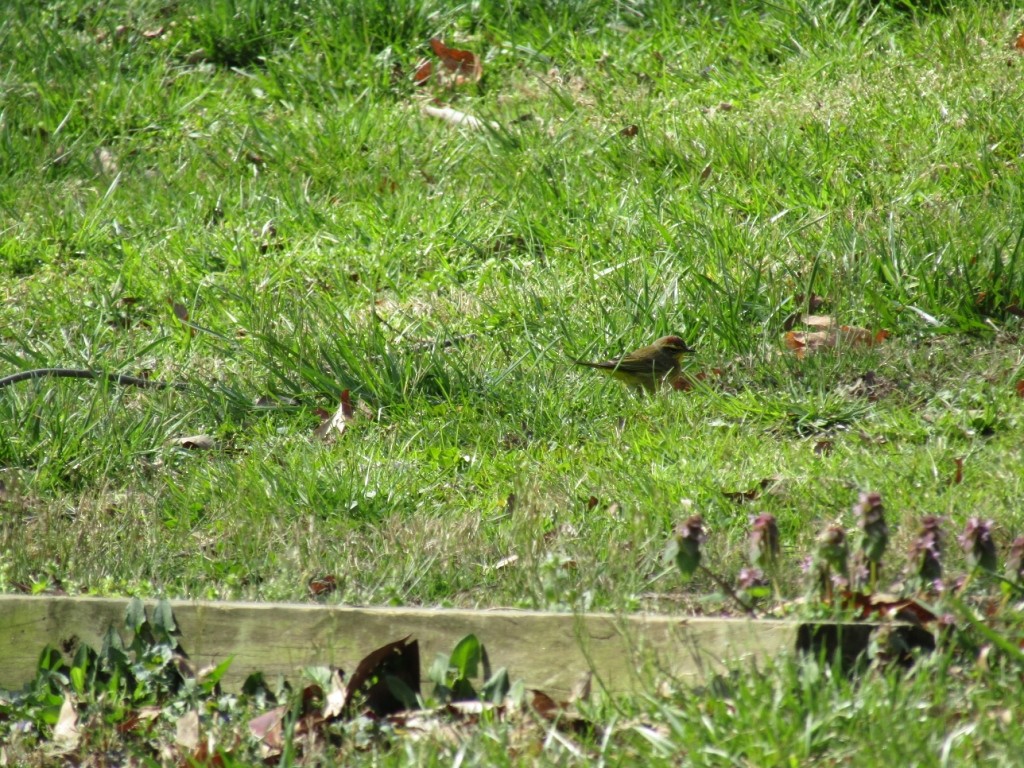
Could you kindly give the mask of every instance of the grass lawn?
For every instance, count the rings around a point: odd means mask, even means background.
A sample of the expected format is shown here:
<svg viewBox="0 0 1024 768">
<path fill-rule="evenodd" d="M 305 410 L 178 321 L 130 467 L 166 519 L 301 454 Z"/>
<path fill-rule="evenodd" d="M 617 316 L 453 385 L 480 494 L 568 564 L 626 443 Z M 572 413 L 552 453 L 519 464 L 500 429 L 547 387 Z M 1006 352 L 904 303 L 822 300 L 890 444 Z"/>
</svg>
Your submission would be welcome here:
<svg viewBox="0 0 1024 768">
<path fill-rule="evenodd" d="M 804 593 L 799 565 L 827 524 L 856 530 L 852 507 L 861 492 L 880 492 L 893 535 L 881 582 L 901 581 L 922 514 L 944 518 L 946 572 L 966 569 L 955 535 L 972 516 L 992 520 L 1000 558 L 1024 528 L 1024 320 L 1024 52 L 1014 48 L 1024 14 L 1015 3 L 809 2 L 525 2 L 186 0 L 51 0 L 0 9 L 0 375 L 55 365 L 185 382 L 187 390 L 122 387 L 99 380 L 43 379 L 0 388 L 0 591 L 310 601 L 309 581 L 333 576 L 338 589 L 320 600 L 339 603 L 717 613 L 734 609 L 706 573 L 685 582 L 662 554 L 676 522 L 700 512 L 708 532 L 704 561 L 730 582 L 746 564 L 749 517 L 773 513 L 783 538 L 780 590 L 789 598 Z M 550 737 L 522 749 L 499 723 L 462 740 L 425 739 L 347 757 L 388 764 L 560 763 L 755 765 L 1007 764 L 1024 741 L 1018 671 L 995 662 L 983 670 L 943 652 L 913 673 L 879 672 L 855 684 L 787 662 L 704 690 L 651 683 L 651 695 L 593 705 L 600 735 L 567 744 Z M 641 397 L 572 359 L 608 359 L 671 333 L 695 347 L 685 386 Z M 483 78 L 412 80 L 433 36 L 480 56 Z M 873 341 L 796 353 L 784 340 L 811 313 L 866 331 Z M 351 415 L 325 441 L 315 432 L 347 389 Z M 482 122 L 458 127 L 425 113 L 434 98 Z"/>
</svg>

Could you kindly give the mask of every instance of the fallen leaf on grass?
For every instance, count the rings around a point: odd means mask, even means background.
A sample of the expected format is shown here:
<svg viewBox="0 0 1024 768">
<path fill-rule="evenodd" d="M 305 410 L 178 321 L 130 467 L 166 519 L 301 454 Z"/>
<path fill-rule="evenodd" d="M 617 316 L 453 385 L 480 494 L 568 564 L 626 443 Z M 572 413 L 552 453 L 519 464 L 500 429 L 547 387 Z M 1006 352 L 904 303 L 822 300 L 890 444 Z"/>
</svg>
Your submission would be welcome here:
<svg viewBox="0 0 1024 768">
<path fill-rule="evenodd" d="M 820 456 L 823 455 L 827 455 L 831 454 L 834 448 L 834 441 L 827 439 L 816 441 L 813 449 L 815 454 Z"/>
<path fill-rule="evenodd" d="M 112 151 L 105 147 L 101 147 L 94 151 L 94 159 L 99 170 L 103 174 L 107 176 L 116 176 L 119 172 L 119 168 L 117 160 Z"/>
<path fill-rule="evenodd" d="M 78 714 L 70 694 L 66 692 L 59 714 L 58 719 L 53 731 L 53 743 L 62 751 L 72 751 L 77 747 L 81 736 L 78 726 Z"/>
<path fill-rule="evenodd" d="M 519 561 L 519 555 L 512 554 L 501 559 L 492 566 L 492 570 L 501 570 L 510 567 Z"/>
<path fill-rule="evenodd" d="M 1015 390 L 1018 397 L 1024 398 L 1024 379 L 1021 379 L 1016 382 L 1015 386 Z"/>
<path fill-rule="evenodd" d="M 711 368 L 710 372 L 700 371 L 694 374 L 689 374 L 681 373 L 672 378 L 669 382 L 672 389 L 677 391 L 690 392 L 696 387 L 697 383 L 704 383 L 712 381 L 712 377 L 720 379 L 722 375 L 722 369 L 716 368 Z"/>
<path fill-rule="evenodd" d="M 169 298 L 166 302 L 170 305 L 175 316 L 181 323 L 189 327 L 192 336 L 196 336 L 196 329 L 192 327 L 189 321 L 189 313 L 187 309 L 183 304 L 176 302 Z"/>
<path fill-rule="evenodd" d="M 323 597 L 337 591 L 337 578 L 331 574 L 326 576 L 311 578 L 308 583 L 308 589 L 311 596 L 316 597 Z"/>
<path fill-rule="evenodd" d="M 769 477 L 763 479 L 753 488 L 746 491 L 722 492 L 725 497 L 731 501 L 738 503 L 755 500 L 762 495 L 763 491 L 780 479 L 777 477 Z"/>
<path fill-rule="evenodd" d="M 393 685 L 389 678 L 402 684 L 414 695 L 419 694 L 420 666 L 418 642 L 407 637 L 376 649 L 359 662 L 347 686 L 343 706 L 343 710 L 348 710 L 358 693 L 363 695 L 365 704 L 376 716 L 383 716 L 406 709 L 406 703 L 395 695 Z"/>
<path fill-rule="evenodd" d="M 283 743 L 283 721 L 289 707 L 282 705 L 268 711 L 252 719 L 249 723 L 249 732 L 271 750 L 280 750 Z"/>
<path fill-rule="evenodd" d="M 478 82 L 482 76 L 482 65 L 478 56 L 474 52 L 446 47 L 441 40 L 434 38 L 429 41 L 432 49 L 446 69 L 455 75 L 455 84 L 460 85 L 466 82 Z"/>
<path fill-rule="evenodd" d="M 417 64 L 416 68 L 413 75 L 413 83 L 418 86 L 423 85 L 427 82 L 432 75 L 433 71 L 433 65 L 431 61 L 427 59 L 421 59 Z"/>
<path fill-rule="evenodd" d="M 639 126 L 635 124 L 630 124 L 618 132 L 621 137 L 628 138 L 635 137 L 639 132 Z"/>
<path fill-rule="evenodd" d="M 892 619 L 926 625 L 937 620 L 938 616 L 916 600 L 883 593 L 867 593 L 846 591 L 841 594 L 843 608 L 859 610 L 857 620 L 882 619 Z"/>
<path fill-rule="evenodd" d="M 316 413 L 321 416 L 322 422 L 314 431 L 315 436 L 326 442 L 331 442 L 343 433 L 347 425 L 355 416 L 355 412 L 351 403 L 350 391 L 346 388 L 341 394 L 339 405 L 333 415 L 322 409 L 316 409 Z"/>
<path fill-rule="evenodd" d="M 191 450 L 209 450 L 214 448 L 216 444 L 212 436 L 204 434 L 190 436 L 170 439 L 168 444 Z"/>
<path fill-rule="evenodd" d="M 280 705 L 249 721 L 249 731 L 261 744 L 264 758 L 279 755 L 284 745 L 284 722 L 287 715 L 292 709 L 291 705 Z M 314 734 L 315 730 L 325 722 L 320 710 L 320 704 L 325 697 L 319 685 L 310 685 L 302 690 L 302 704 L 300 713 L 294 724 L 291 735 L 294 739 L 309 734 Z"/>
<path fill-rule="evenodd" d="M 1024 51 L 1024 32 L 1023 31 L 1016 39 L 1013 46 L 1017 51 Z"/>
<path fill-rule="evenodd" d="M 815 328 L 825 330 L 831 330 L 839 324 L 831 316 L 825 315 L 817 315 L 812 314 L 803 316 L 802 323 L 809 328 Z"/>
<path fill-rule="evenodd" d="M 424 105 L 423 110 L 425 115 L 439 119 L 454 127 L 463 126 L 475 130 L 480 130 L 485 128 L 488 124 L 478 118 L 468 114 L 451 108 L 446 106 L 439 107 L 430 105 Z M 493 128 L 497 129 L 498 125 L 492 122 L 489 125 Z"/>
<path fill-rule="evenodd" d="M 783 336 L 784 345 L 794 352 L 797 358 L 803 358 L 805 354 L 825 348 L 864 346 L 869 347 L 884 341 L 891 334 L 885 329 L 873 333 L 869 330 L 859 327 L 842 325 L 837 328 L 833 326 L 824 326 L 828 330 L 810 331 L 788 331 Z M 823 316 L 811 316 L 804 319 L 805 324 L 808 320 L 813 320 L 817 323 L 823 323 L 827 319 Z M 810 327 L 823 327 L 820 325 L 813 325 Z"/>
<path fill-rule="evenodd" d="M 555 725 L 558 730 L 579 735 L 585 735 L 593 733 L 594 725 L 572 710 L 568 702 L 558 702 L 542 691 L 531 688 L 531 706 L 541 717 Z"/>
<path fill-rule="evenodd" d="M 949 485 L 957 485 L 962 483 L 963 479 L 963 473 L 964 457 L 954 457 L 955 468 L 954 475 L 949 481 Z"/>
<path fill-rule="evenodd" d="M 151 727 L 152 723 L 163 714 L 163 708 L 160 706 L 144 706 L 134 712 L 130 713 L 123 721 L 117 724 L 116 731 L 120 734 L 126 734 L 132 732 L 141 725 L 145 724 L 147 728 Z"/>
<path fill-rule="evenodd" d="M 191 710 L 178 718 L 175 727 L 175 744 L 185 750 L 190 751 L 195 750 L 199 743 L 199 718 L 197 710 Z"/>
</svg>

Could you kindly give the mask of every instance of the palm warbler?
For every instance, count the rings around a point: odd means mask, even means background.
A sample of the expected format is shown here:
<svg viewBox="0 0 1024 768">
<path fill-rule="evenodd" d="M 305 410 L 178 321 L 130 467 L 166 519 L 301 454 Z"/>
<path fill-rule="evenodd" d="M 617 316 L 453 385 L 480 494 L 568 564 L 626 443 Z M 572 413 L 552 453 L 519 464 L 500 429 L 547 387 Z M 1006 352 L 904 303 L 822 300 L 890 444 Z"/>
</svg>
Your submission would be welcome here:
<svg viewBox="0 0 1024 768">
<path fill-rule="evenodd" d="M 578 364 L 600 370 L 629 385 L 650 392 L 655 392 L 660 384 L 666 379 L 673 378 L 681 372 L 681 359 L 683 355 L 694 352 L 680 337 L 672 335 L 660 338 L 650 345 L 643 347 L 614 360 L 600 362 L 574 361 Z"/>
</svg>

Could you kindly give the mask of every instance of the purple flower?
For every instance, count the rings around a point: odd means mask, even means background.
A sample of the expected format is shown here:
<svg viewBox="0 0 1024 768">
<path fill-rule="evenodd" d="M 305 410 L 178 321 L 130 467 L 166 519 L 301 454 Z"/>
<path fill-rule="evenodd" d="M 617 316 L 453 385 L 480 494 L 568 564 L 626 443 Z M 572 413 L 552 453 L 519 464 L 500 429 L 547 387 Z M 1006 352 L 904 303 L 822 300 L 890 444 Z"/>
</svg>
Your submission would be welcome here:
<svg viewBox="0 0 1024 768">
<path fill-rule="evenodd" d="M 860 493 L 858 502 L 853 508 L 858 527 L 861 531 L 860 548 L 863 552 L 868 562 L 876 566 L 880 563 L 883 554 L 888 545 L 889 531 L 884 518 L 884 509 L 880 493 Z"/>
<path fill-rule="evenodd" d="M 980 569 L 991 572 L 995 571 L 997 564 L 997 554 L 995 544 L 992 538 L 992 528 L 994 524 L 991 520 L 984 521 L 977 517 L 970 517 L 963 532 L 957 539 L 966 554 L 969 567 L 973 570 Z"/>
<path fill-rule="evenodd" d="M 780 537 L 776 519 L 771 513 L 763 513 L 751 518 L 751 529 L 748 542 L 748 555 L 750 563 L 754 566 L 760 568 L 770 568 L 775 565 L 780 551 Z"/>
<path fill-rule="evenodd" d="M 917 577 L 922 584 L 928 584 L 939 580 L 942 574 L 941 557 L 942 535 L 941 529 L 942 517 L 926 514 L 921 520 L 921 528 L 917 537 L 911 544 L 909 556 L 912 574 Z"/>
</svg>

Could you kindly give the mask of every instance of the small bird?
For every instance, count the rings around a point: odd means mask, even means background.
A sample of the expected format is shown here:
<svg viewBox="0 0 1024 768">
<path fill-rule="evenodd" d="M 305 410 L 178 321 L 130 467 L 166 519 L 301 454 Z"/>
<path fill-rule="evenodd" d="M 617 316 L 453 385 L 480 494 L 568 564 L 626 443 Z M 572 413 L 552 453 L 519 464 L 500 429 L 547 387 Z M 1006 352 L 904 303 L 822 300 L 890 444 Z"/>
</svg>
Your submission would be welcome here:
<svg viewBox="0 0 1024 768">
<path fill-rule="evenodd" d="M 599 362 L 573 361 L 577 364 L 600 370 L 629 385 L 653 393 L 666 379 L 673 378 L 681 372 L 681 359 L 683 355 L 694 352 L 679 336 L 670 335 L 658 339 L 650 345 L 638 349 L 615 360 Z"/>
</svg>

